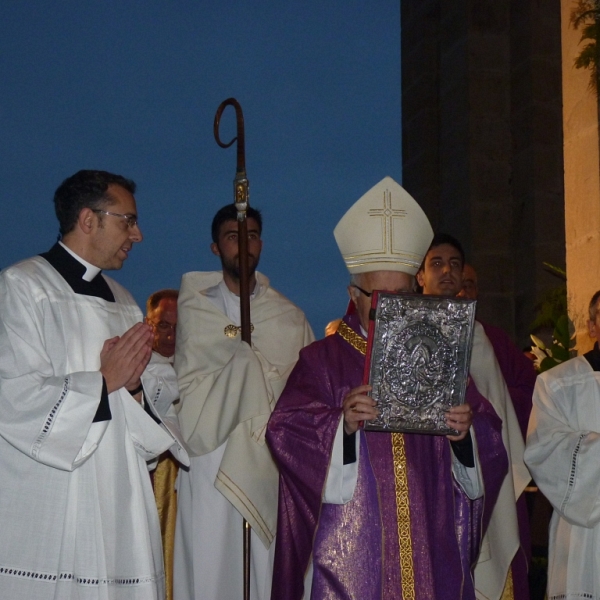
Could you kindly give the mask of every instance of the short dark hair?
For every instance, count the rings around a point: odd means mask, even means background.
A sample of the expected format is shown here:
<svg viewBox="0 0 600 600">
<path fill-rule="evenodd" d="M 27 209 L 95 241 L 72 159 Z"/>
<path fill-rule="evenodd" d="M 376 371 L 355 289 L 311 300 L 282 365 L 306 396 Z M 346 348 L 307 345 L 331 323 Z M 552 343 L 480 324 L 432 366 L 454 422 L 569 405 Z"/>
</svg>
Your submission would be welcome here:
<svg viewBox="0 0 600 600">
<path fill-rule="evenodd" d="M 228 221 L 237 220 L 237 211 L 234 204 L 232 203 L 221 208 L 214 216 L 211 227 L 211 236 L 214 243 L 218 242 L 219 234 L 222 224 Z M 257 223 L 260 235 L 262 232 L 262 216 L 259 210 L 249 206 L 245 217 L 254 219 Z"/>
<path fill-rule="evenodd" d="M 426 254 L 427 255 L 434 248 L 443 245 L 449 245 L 455 248 L 459 252 L 461 259 L 462 266 L 464 267 L 466 260 L 464 251 L 462 246 L 458 240 L 450 234 L 442 233 L 436 233 L 434 236 Z M 420 269 L 423 270 L 423 264 Z"/>
<path fill-rule="evenodd" d="M 136 185 L 133 181 L 120 175 L 98 170 L 80 170 L 69 178 L 65 179 L 57 189 L 54 195 L 55 212 L 60 225 L 60 234 L 63 236 L 74 229 L 80 213 L 83 208 L 99 209 L 111 203 L 112 199 L 107 190 L 110 185 L 119 185 L 132 194 L 136 193 Z"/>
<path fill-rule="evenodd" d="M 590 321 L 595 321 L 598 311 L 597 305 L 600 298 L 600 289 L 592 297 L 589 304 L 589 317 Z"/>
<path fill-rule="evenodd" d="M 146 304 L 146 316 L 149 316 L 153 311 L 157 309 L 161 301 L 166 298 L 171 298 L 177 300 L 179 295 L 179 291 L 175 289 L 161 289 L 151 294 L 148 298 Z"/>
</svg>

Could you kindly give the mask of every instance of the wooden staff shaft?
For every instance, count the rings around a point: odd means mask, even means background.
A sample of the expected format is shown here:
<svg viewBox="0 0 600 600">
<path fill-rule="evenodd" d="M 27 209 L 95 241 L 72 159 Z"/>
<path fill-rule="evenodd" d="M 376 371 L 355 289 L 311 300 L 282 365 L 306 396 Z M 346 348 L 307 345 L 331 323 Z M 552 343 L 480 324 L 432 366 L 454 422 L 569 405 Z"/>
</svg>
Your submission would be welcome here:
<svg viewBox="0 0 600 600">
<path fill-rule="evenodd" d="M 238 220 L 238 246 L 240 277 L 240 298 L 241 330 L 242 340 L 251 345 L 250 295 L 249 284 L 248 240 L 246 215 L 244 214 L 243 220 Z M 251 546 L 251 525 L 243 518 L 243 572 L 244 600 L 250 600 L 250 568 Z"/>
<path fill-rule="evenodd" d="M 237 162 L 236 175 L 234 179 L 234 204 L 237 210 L 238 230 L 238 251 L 240 278 L 240 300 L 241 330 L 242 340 L 251 346 L 250 292 L 249 285 L 250 281 L 248 247 L 248 240 L 246 212 L 249 205 L 249 184 L 246 176 L 245 163 L 245 138 L 243 114 L 240 103 L 234 98 L 229 98 L 221 103 L 217 110 L 214 121 L 214 136 L 219 146 L 226 148 L 230 146 L 237 140 Z M 250 568 L 251 546 L 251 525 L 243 518 L 243 594 L 244 600 L 250 600 Z M 220 140 L 219 133 L 220 118 L 225 108 L 230 105 L 235 108 L 237 124 L 237 135 L 228 143 L 224 143 Z"/>
</svg>

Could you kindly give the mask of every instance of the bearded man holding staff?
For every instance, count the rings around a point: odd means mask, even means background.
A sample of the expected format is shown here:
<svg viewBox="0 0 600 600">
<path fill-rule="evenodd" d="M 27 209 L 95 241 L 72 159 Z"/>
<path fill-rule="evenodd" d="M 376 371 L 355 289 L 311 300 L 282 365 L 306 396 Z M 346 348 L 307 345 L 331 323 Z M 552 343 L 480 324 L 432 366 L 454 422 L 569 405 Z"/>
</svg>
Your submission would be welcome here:
<svg viewBox="0 0 600 600">
<path fill-rule="evenodd" d="M 256 270 L 262 250 L 262 218 L 260 212 L 249 206 L 247 213 L 248 254 L 250 271 L 250 312 L 252 327 L 252 346 L 240 339 L 240 280 L 237 210 L 230 203 L 218 211 L 213 219 L 211 251 L 220 259 L 222 272 L 193 272 L 183 275 L 178 304 L 178 323 L 175 364 L 180 390 L 179 422 L 192 456 L 189 471 L 180 470 L 178 485 L 178 509 L 175 542 L 174 600 L 237 600 L 242 598 L 243 517 L 252 526 L 250 596 L 252 600 L 268 600 L 271 587 L 273 552 L 277 515 L 278 474 L 264 439 L 267 421 L 301 348 L 315 339 L 302 311 L 270 286 L 269 279 Z"/>
<path fill-rule="evenodd" d="M 165 412 L 177 395 L 173 368 L 150 362 L 152 333 L 129 292 L 102 273 L 102 269 L 120 269 L 134 244 L 142 241 L 132 181 L 107 172 L 84 170 L 65 180 L 55 192 L 54 201 L 62 239 L 48 252 L 20 262 L 4 270 L 0 276 L 0 534 L 0 597 L 9 600 L 163 600 L 164 580 L 159 523 L 146 462 L 170 448 L 184 464 L 188 459 L 172 432 L 165 427 L 159 413 Z"/>
<path fill-rule="evenodd" d="M 501 423 L 491 406 L 470 383 L 467 389 L 466 403 L 447 412 L 447 423 L 460 433 L 455 436 L 439 436 L 364 432 L 359 423 L 377 415 L 376 402 L 369 396 L 370 386 L 362 385 L 372 290 L 407 292 L 414 290 L 414 276 L 434 235 L 425 214 L 411 196 L 388 176 L 353 204 L 333 232 L 352 278 L 348 291 L 357 313 L 345 316 L 336 333 L 303 349 L 268 424 L 267 440 L 280 471 L 280 500 L 272 600 L 287 600 L 339 598 L 426 600 L 475 599 L 471 570 L 478 553 L 482 522 L 493 503 L 508 464 L 500 436 Z"/>
</svg>

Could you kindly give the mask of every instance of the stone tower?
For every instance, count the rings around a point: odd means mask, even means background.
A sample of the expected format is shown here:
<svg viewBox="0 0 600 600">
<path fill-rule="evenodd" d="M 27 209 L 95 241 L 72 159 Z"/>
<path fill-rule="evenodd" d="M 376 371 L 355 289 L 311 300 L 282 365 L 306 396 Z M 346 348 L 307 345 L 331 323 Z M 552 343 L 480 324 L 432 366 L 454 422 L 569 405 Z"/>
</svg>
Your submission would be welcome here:
<svg viewBox="0 0 600 600">
<path fill-rule="evenodd" d="M 435 230 L 451 233 L 463 242 L 468 260 L 478 271 L 480 292 L 478 314 L 481 319 L 504 328 L 521 345 L 526 344 L 536 302 L 544 291 L 562 283 L 542 266 L 544 261 L 565 268 L 565 233 L 561 72 L 561 0 L 403 0 L 401 4 L 402 34 L 402 90 L 403 186 L 421 203 Z"/>
</svg>

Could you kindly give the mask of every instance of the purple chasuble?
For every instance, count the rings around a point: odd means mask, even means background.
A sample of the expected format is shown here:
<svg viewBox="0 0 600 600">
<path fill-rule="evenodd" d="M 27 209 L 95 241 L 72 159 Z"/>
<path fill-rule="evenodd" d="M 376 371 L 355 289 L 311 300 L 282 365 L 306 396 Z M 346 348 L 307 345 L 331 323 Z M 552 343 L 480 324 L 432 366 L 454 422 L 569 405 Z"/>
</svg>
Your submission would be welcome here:
<svg viewBox="0 0 600 600">
<path fill-rule="evenodd" d="M 303 597 L 304 580 L 312 553 L 314 571 L 311 596 L 314 600 L 331 599 L 373 599 L 455 600 L 475 598 L 471 570 L 476 560 L 483 531 L 508 467 L 507 458 L 501 438 L 501 422 L 490 404 L 477 391 L 473 383 L 468 386 L 467 399 L 475 413 L 473 421 L 486 493 L 484 498 L 472 502 L 462 491 L 451 474 L 452 449 L 447 437 L 358 431 L 361 436 L 357 484 L 351 501 L 342 505 L 321 503 L 336 431 L 342 415 L 342 402 L 348 392 L 362 383 L 365 357 L 338 332 L 303 349 L 269 422 L 267 440 L 280 471 L 279 513 L 272 595 L 272 600 L 299 600 Z M 359 331 L 358 316 L 349 314 L 344 320 L 355 332 Z"/>
<path fill-rule="evenodd" d="M 529 419 L 532 408 L 532 398 L 537 375 L 532 362 L 516 346 L 505 331 L 497 327 L 481 322 L 485 332 L 492 346 L 510 395 L 524 440 L 526 437 Z M 529 600 L 528 570 L 531 559 L 531 535 L 525 494 L 523 492 L 516 503 L 520 542 L 521 547 L 515 556 L 511 564 L 515 600 Z"/>
</svg>

